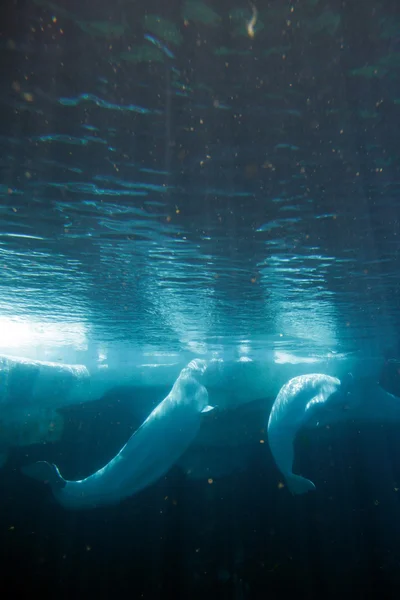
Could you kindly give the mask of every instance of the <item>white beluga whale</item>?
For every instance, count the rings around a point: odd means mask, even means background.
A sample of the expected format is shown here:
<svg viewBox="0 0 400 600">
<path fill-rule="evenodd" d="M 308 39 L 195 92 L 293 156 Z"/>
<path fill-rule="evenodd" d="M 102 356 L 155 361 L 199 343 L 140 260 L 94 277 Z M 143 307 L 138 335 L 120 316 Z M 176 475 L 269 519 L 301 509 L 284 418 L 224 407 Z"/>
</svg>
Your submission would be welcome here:
<svg viewBox="0 0 400 600">
<path fill-rule="evenodd" d="M 202 413 L 213 409 L 208 404 L 208 392 L 201 382 L 205 367 L 204 361 L 195 360 L 182 370 L 168 395 L 151 413 L 114 458 L 101 469 L 84 479 L 76 481 L 64 480 L 56 466 L 45 462 L 40 462 L 22 468 L 23 473 L 35 479 L 48 482 L 56 498 L 64 507 L 72 509 L 91 508 L 97 506 L 114 504 L 125 498 L 133 495 L 151 484 L 165 474 L 184 452 L 195 437 L 200 427 Z"/>
<path fill-rule="evenodd" d="M 142 393 L 145 388 L 171 388 L 181 371 L 189 362 L 188 354 L 136 351 L 121 354 L 111 350 L 103 355 L 98 347 L 95 352 L 88 352 L 78 358 L 86 360 L 86 364 L 68 364 L 59 362 L 58 353 L 51 355 L 54 362 L 0 354 L 0 466 L 6 462 L 11 448 L 58 441 L 62 438 L 65 422 L 65 411 L 70 407 L 100 401 L 110 392 L 113 396 L 121 390 L 132 389 L 132 412 L 136 415 L 140 410 L 140 423 L 159 402 L 147 402 L 151 394 L 137 404 L 134 400 L 138 390 Z M 202 381 L 208 392 L 210 405 L 218 405 L 220 414 L 268 398 L 275 397 L 281 386 L 293 376 L 317 371 L 341 377 L 343 369 L 372 373 L 369 365 L 366 370 L 365 359 L 357 360 L 357 356 L 322 354 L 308 357 L 272 350 L 264 351 L 260 354 L 243 355 L 230 350 L 221 354 L 203 355 L 207 362 Z M 214 436 L 210 429 L 210 435 L 218 445 L 223 446 L 220 428 Z M 227 464 L 232 462 L 227 449 Z"/>
<path fill-rule="evenodd" d="M 294 442 L 297 432 L 311 419 L 318 413 L 318 409 L 331 403 L 334 405 L 338 403 L 338 399 L 344 402 L 342 394 L 337 394 L 341 387 L 341 382 L 337 378 L 322 374 L 308 374 L 295 377 L 289 380 L 280 390 L 272 407 L 268 422 L 268 441 L 275 463 L 282 474 L 288 487 L 292 494 L 302 494 L 315 489 L 314 483 L 308 479 L 293 473 L 294 447 Z"/>
</svg>

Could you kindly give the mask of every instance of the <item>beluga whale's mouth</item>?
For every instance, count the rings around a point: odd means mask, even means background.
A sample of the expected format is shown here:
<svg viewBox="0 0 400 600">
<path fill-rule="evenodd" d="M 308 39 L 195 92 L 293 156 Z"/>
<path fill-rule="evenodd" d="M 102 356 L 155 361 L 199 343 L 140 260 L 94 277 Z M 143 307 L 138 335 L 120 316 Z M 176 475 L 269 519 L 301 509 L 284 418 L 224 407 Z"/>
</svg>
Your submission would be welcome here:
<svg viewBox="0 0 400 600">
<path fill-rule="evenodd" d="M 327 411 L 333 411 L 341 408 L 343 410 L 350 410 L 354 400 L 355 382 L 352 373 L 347 373 L 340 381 L 340 386 L 337 388 L 332 388 L 332 392 L 327 399 L 324 409 Z"/>
</svg>

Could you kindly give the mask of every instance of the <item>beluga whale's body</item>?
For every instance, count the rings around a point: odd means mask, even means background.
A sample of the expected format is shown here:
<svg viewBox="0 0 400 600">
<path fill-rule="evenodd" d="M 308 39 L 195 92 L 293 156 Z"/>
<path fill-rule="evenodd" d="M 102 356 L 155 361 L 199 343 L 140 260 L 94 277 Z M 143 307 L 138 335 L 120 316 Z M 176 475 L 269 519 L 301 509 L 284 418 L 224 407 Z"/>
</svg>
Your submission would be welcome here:
<svg viewBox="0 0 400 600">
<path fill-rule="evenodd" d="M 271 410 L 268 423 L 268 442 L 276 464 L 283 476 L 290 491 L 294 494 L 302 494 L 315 489 L 313 482 L 299 475 L 294 474 L 292 470 L 294 457 L 294 440 L 297 433 L 307 422 L 315 416 L 319 408 L 337 404 L 337 399 L 342 397 L 335 393 L 340 390 L 341 382 L 337 378 L 321 374 L 308 374 L 292 378 L 281 388 Z"/>
<path fill-rule="evenodd" d="M 49 483 L 56 498 L 64 507 L 72 509 L 91 508 L 97 506 L 114 504 L 125 498 L 133 495 L 153 483 L 169 470 L 190 444 L 200 428 L 201 412 L 209 412 L 207 389 L 200 383 L 205 367 L 203 361 L 195 360 L 182 370 L 167 397 L 158 405 L 115 457 L 101 469 L 84 479 L 77 481 L 70 481 L 63 479 L 57 467 L 46 462 L 39 462 L 23 468 L 23 473 L 35 479 Z"/>
</svg>

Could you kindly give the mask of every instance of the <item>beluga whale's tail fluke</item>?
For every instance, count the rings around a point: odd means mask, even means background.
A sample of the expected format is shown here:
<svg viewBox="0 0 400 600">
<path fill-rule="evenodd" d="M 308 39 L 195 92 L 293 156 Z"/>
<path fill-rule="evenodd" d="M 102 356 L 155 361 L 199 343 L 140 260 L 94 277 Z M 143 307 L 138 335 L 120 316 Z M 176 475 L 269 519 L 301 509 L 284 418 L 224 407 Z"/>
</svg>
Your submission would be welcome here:
<svg viewBox="0 0 400 600">
<path fill-rule="evenodd" d="M 33 464 L 22 467 L 20 472 L 36 480 L 44 483 L 48 483 L 53 491 L 64 488 L 67 482 L 61 475 L 56 465 L 44 461 L 40 461 Z"/>
<path fill-rule="evenodd" d="M 286 477 L 286 484 L 290 492 L 294 495 L 298 495 L 306 493 L 310 491 L 314 491 L 316 488 L 313 482 L 306 478 L 296 474 L 292 473 L 291 475 Z"/>
</svg>

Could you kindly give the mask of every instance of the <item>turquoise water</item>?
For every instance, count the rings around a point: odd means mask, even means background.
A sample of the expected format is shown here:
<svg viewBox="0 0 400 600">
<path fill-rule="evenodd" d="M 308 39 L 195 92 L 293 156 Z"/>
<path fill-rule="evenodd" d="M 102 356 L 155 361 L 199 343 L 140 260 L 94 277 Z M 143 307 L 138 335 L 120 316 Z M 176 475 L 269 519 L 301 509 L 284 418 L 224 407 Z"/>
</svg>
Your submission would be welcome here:
<svg viewBox="0 0 400 600">
<path fill-rule="evenodd" d="M 297 440 L 297 468 L 316 482 L 317 493 L 292 499 L 270 455 L 265 432 L 267 417 L 280 388 L 292 377 L 315 371 L 343 378 L 350 371 L 357 385 L 367 377 L 399 396 L 397 363 L 384 362 L 399 355 L 399 169 L 398 128 L 400 109 L 400 10 L 394 1 L 343 4 L 337 1 L 272 2 L 117 2 L 22 0 L 5 3 L 1 10 L 0 225 L 0 443 L 4 553 L 12 574 L 20 562 L 33 589 L 51 581 L 57 595 L 114 589 L 148 598 L 213 593 L 220 597 L 255 598 L 299 590 L 310 597 L 340 593 L 355 580 L 362 598 L 381 586 L 388 597 L 397 590 L 398 409 L 395 398 L 366 391 L 350 419 L 337 412 L 328 428 L 304 431 Z M 198 438 L 166 477 L 116 509 L 79 517 L 62 512 L 46 487 L 21 476 L 20 467 L 36 460 L 55 461 L 69 479 L 85 477 L 109 461 L 169 391 L 184 366 L 197 357 L 222 361 L 225 370 L 210 375 L 206 387 L 217 412 L 203 424 Z M 131 570 L 135 559 L 142 573 L 134 583 Z"/>
<path fill-rule="evenodd" d="M 2 270 L 1 318 L 31 320 L 41 326 L 51 321 L 69 329 L 73 348 L 84 338 L 94 345 L 150 347 L 156 351 L 208 353 L 248 344 L 253 352 L 271 346 L 295 352 L 363 351 L 375 354 L 381 346 L 396 343 L 398 322 L 397 145 L 395 133 L 398 111 L 396 12 L 391 4 L 364 8 L 362 26 L 356 9 L 310 4 L 258 8 L 256 33 L 252 39 L 246 30 L 252 8 L 210 7 L 192 2 L 160 10 L 123 5 L 113 8 L 101 6 L 95 20 L 86 3 L 57 8 L 56 4 L 37 2 L 29 8 L 17 4 L 3 40 L 4 72 L 2 127 L 1 248 Z"/>
</svg>

